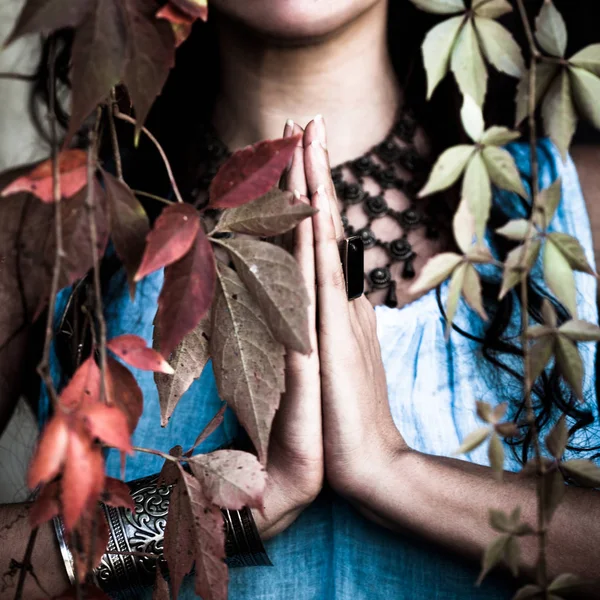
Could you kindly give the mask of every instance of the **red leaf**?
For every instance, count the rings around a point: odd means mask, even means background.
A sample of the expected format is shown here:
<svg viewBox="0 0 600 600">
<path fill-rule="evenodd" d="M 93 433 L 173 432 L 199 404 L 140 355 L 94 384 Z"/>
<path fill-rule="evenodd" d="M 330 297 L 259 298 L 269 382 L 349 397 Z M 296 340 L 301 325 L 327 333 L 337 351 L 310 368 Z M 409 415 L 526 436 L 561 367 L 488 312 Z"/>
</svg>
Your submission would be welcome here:
<svg viewBox="0 0 600 600">
<path fill-rule="evenodd" d="M 205 454 L 195 455 L 188 460 L 194 475 L 201 483 L 204 494 L 208 500 L 214 504 L 231 509 L 239 510 L 245 506 L 256 507 L 262 506 L 267 477 L 266 471 L 257 458 L 250 453 L 232 450 L 223 450 Z"/>
<path fill-rule="evenodd" d="M 51 519 L 55 516 L 59 514 L 60 509 L 59 500 L 59 491 L 58 480 L 44 486 L 29 511 L 29 521 L 31 528 L 35 528 Z"/>
<path fill-rule="evenodd" d="M 266 193 L 278 182 L 285 167 L 292 156 L 301 136 L 300 134 L 294 137 L 263 141 L 238 151 L 233 154 L 220 169 L 212 181 L 209 191 L 209 208 L 229 208 L 236 207 L 256 199 Z"/>
<path fill-rule="evenodd" d="M 123 263 L 127 274 L 131 298 L 135 296 L 135 288 L 134 277 L 141 262 L 145 247 L 145 241 L 150 229 L 148 217 L 141 204 L 128 186 L 103 170 L 103 177 L 107 195 L 111 226 L 111 237 L 117 254 Z"/>
<path fill-rule="evenodd" d="M 41 436 L 34 456 L 29 466 L 27 480 L 28 486 L 32 489 L 36 487 L 40 484 L 51 480 L 58 474 L 64 461 L 67 449 L 69 437 L 69 432 L 67 424 L 62 415 L 56 414 L 46 426 Z"/>
<path fill-rule="evenodd" d="M 178 464 L 166 459 L 159 474 L 158 481 L 158 486 L 169 485 L 174 485 L 179 479 L 179 471 Z M 180 457 L 182 456 L 182 447 L 178 445 L 170 449 L 169 453 L 171 456 Z"/>
<path fill-rule="evenodd" d="M 224 402 L 220 409 L 206 426 L 204 430 L 199 434 L 194 443 L 192 447 L 186 452 L 186 456 L 191 456 L 194 449 L 201 445 L 216 429 L 220 426 L 224 419 L 224 415 L 228 405 Z"/>
<path fill-rule="evenodd" d="M 197 19 L 180 10 L 172 4 L 167 4 L 157 12 L 156 17 L 160 19 L 164 19 L 170 22 L 175 37 L 176 47 L 180 46 L 189 36 L 191 34 L 193 22 Z"/>
<path fill-rule="evenodd" d="M 192 205 L 177 203 L 164 209 L 147 237 L 147 243 L 142 262 L 135 277 L 136 282 L 152 272 L 169 265 L 181 259 L 189 252 L 193 245 L 200 228 L 200 222 L 197 210 Z"/>
<path fill-rule="evenodd" d="M 139 369 L 169 374 L 173 374 L 174 370 L 164 358 L 156 351 L 151 348 L 147 347 L 145 340 L 138 336 L 131 334 L 125 334 L 109 340 L 106 347 L 128 364 Z"/>
<path fill-rule="evenodd" d="M 100 562 L 102 557 L 106 551 L 109 540 L 109 530 L 103 511 L 99 505 L 95 505 L 84 512 L 75 529 L 68 537 L 69 545 L 73 552 L 73 557 L 77 566 L 77 572 L 82 583 L 85 580 L 89 563 L 89 556 L 92 555 L 91 563 L 94 569 Z"/>
<path fill-rule="evenodd" d="M 180 481 L 175 486 L 170 495 L 168 516 L 164 536 L 164 550 L 163 555 L 168 565 L 170 576 L 172 595 L 176 600 L 183 579 L 191 570 L 194 562 L 195 544 L 194 527 L 189 502 L 189 498 L 184 484 Z"/>
<path fill-rule="evenodd" d="M 68 198 L 80 191 L 87 184 L 87 153 L 82 150 L 73 149 L 61 152 L 59 156 L 60 186 L 61 196 Z M 30 192 L 44 202 L 51 204 L 54 200 L 53 191 L 52 160 L 48 159 L 40 164 L 29 173 L 15 180 L 2 191 L 1 195 L 5 196 L 19 192 Z"/>
<path fill-rule="evenodd" d="M 187 333 L 193 330 L 208 311 L 213 300 L 216 282 L 216 268 L 214 254 L 210 243 L 203 230 L 199 228 L 194 245 L 190 251 L 184 258 L 165 269 L 164 283 L 158 300 L 157 325 L 161 333 L 160 344 L 161 355 L 168 356 L 175 349 Z"/>
<path fill-rule="evenodd" d="M 82 412 L 87 428 L 92 436 L 98 438 L 107 445 L 131 454 L 133 453 L 126 414 L 118 406 L 111 406 L 98 402 L 98 403 L 85 407 Z"/>
<path fill-rule="evenodd" d="M 126 483 L 115 478 L 107 477 L 105 483 L 105 487 L 102 496 L 102 501 L 109 506 L 127 508 L 133 511 L 135 507 L 129 488 Z"/>
<path fill-rule="evenodd" d="M 128 424 L 129 432 L 133 434 L 143 410 L 143 394 L 133 374 L 123 365 L 111 356 L 107 356 L 106 373 L 106 391 L 109 404 L 113 404 L 120 408 L 126 415 Z"/>
<path fill-rule="evenodd" d="M 170 600 L 170 595 L 168 585 L 164 577 L 160 568 L 156 568 L 156 578 L 154 586 L 152 600 Z"/>
<path fill-rule="evenodd" d="M 89 356 L 79 367 L 68 384 L 61 393 L 59 398 L 59 402 L 62 408 L 68 411 L 75 411 L 84 408 L 86 405 L 98 402 L 100 398 L 100 371 L 93 357 Z"/>
<path fill-rule="evenodd" d="M 71 431 L 61 486 L 62 492 L 61 496 L 65 531 L 70 531 L 78 521 L 84 509 L 98 487 L 103 488 L 105 476 L 101 452 L 98 447 L 92 447 L 91 440 L 84 434 L 75 431 Z"/>
</svg>

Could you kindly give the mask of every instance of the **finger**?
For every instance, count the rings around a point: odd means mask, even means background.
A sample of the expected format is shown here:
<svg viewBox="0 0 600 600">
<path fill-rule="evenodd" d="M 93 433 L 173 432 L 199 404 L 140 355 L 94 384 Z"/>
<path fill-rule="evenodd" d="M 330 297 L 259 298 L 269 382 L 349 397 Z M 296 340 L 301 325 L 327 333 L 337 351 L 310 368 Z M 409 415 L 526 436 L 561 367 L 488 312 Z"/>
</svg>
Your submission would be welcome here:
<svg viewBox="0 0 600 600">
<path fill-rule="evenodd" d="M 313 228 L 315 244 L 315 258 L 318 293 L 317 301 L 320 319 L 319 326 L 332 332 L 340 322 L 339 317 L 348 319 L 348 303 L 344 276 L 337 242 L 339 233 L 336 229 L 331 206 L 336 201 L 335 190 L 332 180 L 327 153 L 323 144 L 324 138 L 321 118 L 308 124 L 305 134 L 305 166 L 308 188 L 312 202 L 319 212 L 313 216 Z"/>
</svg>

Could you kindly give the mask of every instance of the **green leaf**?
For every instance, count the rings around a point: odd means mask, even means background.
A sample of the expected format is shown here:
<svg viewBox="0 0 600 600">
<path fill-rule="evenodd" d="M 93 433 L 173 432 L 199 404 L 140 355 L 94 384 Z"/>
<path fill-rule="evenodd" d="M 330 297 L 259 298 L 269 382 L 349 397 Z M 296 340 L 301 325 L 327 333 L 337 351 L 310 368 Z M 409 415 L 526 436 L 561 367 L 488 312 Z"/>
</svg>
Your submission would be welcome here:
<svg viewBox="0 0 600 600">
<path fill-rule="evenodd" d="M 545 442 L 546 447 L 553 457 L 559 460 L 562 458 L 568 441 L 569 434 L 564 415 L 562 415 L 546 437 Z"/>
<path fill-rule="evenodd" d="M 559 70 L 559 66 L 554 63 L 547 63 L 543 62 L 536 65 L 535 98 L 535 108 L 547 91 Z M 519 126 L 527 117 L 529 112 L 529 71 L 525 71 L 517 87 L 517 92 L 515 100 L 516 106 L 516 115 L 515 126 Z"/>
<path fill-rule="evenodd" d="M 550 522 L 557 508 L 560 504 L 564 496 L 566 490 L 566 486 L 560 470 L 556 468 L 546 472 L 542 477 L 543 498 L 545 513 L 546 511 L 547 522 Z"/>
<path fill-rule="evenodd" d="M 520 550 L 519 541 L 517 537 L 511 536 L 506 544 L 505 553 L 504 559 L 514 577 L 517 577 L 519 572 L 520 556 Z"/>
<path fill-rule="evenodd" d="M 511 130 L 505 127 L 497 126 L 492 126 L 484 133 L 481 139 L 481 143 L 487 145 L 493 145 L 502 146 L 511 142 L 521 137 L 521 132 Z"/>
<path fill-rule="evenodd" d="M 411 0 L 416 7 L 427 12 L 437 14 L 452 14 L 466 10 L 463 0 Z"/>
<path fill-rule="evenodd" d="M 547 336 L 542 338 L 535 342 L 530 351 L 530 377 L 532 385 L 544 370 L 550 359 L 553 353 L 555 345 L 554 337 Z"/>
<path fill-rule="evenodd" d="M 577 239 L 567 234 L 559 232 L 549 233 L 547 237 L 561 252 L 571 267 L 572 269 L 590 274 L 595 276 L 595 273 L 588 263 L 584 250 Z"/>
<path fill-rule="evenodd" d="M 495 431 L 490 437 L 488 449 L 488 456 L 490 463 L 490 465 L 496 479 L 501 480 L 503 475 L 505 454 L 502 441 Z"/>
<path fill-rule="evenodd" d="M 480 401 L 476 401 L 476 412 L 478 417 L 485 422 L 491 423 L 492 415 L 492 408 L 490 404 L 486 402 Z"/>
<path fill-rule="evenodd" d="M 473 217 L 470 213 L 466 199 L 461 199 L 458 208 L 455 213 L 453 220 L 453 229 L 454 237 L 460 250 L 465 253 L 467 253 L 473 244 L 475 234 L 474 221 Z"/>
<path fill-rule="evenodd" d="M 234 232 L 263 237 L 268 237 L 282 234 L 294 228 L 303 220 L 317 212 L 311 205 L 300 201 L 295 202 L 292 193 L 274 188 L 264 195 L 255 200 L 235 208 L 226 209 L 220 219 L 215 230 L 219 232 Z"/>
<path fill-rule="evenodd" d="M 492 181 L 498 188 L 514 192 L 524 198 L 528 198 L 518 170 L 511 154 L 505 149 L 494 146 L 488 146 L 483 149 L 483 158 L 490 177 Z"/>
<path fill-rule="evenodd" d="M 418 196 L 423 197 L 448 188 L 456 182 L 464 170 L 467 163 L 475 150 L 474 146 L 470 145 L 457 145 L 443 152 L 437 160 L 432 170 L 425 187 L 419 192 Z"/>
<path fill-rule="evenodd" d="M 558 299 L 569 311 L 574 318 L 577 314 L 576 291 L 573 271 L 566 258 L 558 248 L 551 240 L 547 239 L 544 246 L 543 257 L 543 266 L 544 278 L 550 289 Z"/>
<path fill-rule="evenodd" d="M 470 212 L 473 216 L 475 221 L 475 233 L 481 241 L 484 236 L 486 225 L 491 207 L 492 195 L 490 178 L 483 159 L 480 152 L 476 152 L 472 157 L 467 167 L 463 181 L 462 190 L 462 198 L 466 198 Z"/>
<path fill-rule="evenodd" d="M 531 240 L 528 244 L 525 250 L 526 253 L 523 261 L 524 248 L 522 244 L 509 252 L 504 263 L 504 270 L 502 286 L 499 296 L 501 300 L 516 284 L 520 282 L 523 275 L 524 270 L 528 272 L 535 262 L 538 256 L 541 244 L 540 240 Z"/>
<path fill-rule="evenodd" d="M 489 523 L 492 528 L 499 532 L 504 533 L 511 533 L 512 527 L 509 517 L 507 514 L 500 510 L 490 509 L 489 512 Z"/>
<path fill-rule="evenodd" d="M 467 263 L 462 263 L 453 271 L 448 290 L 448 295 L 445 309 L 446 313 L 446 338 L 449 337 L 451 330 L 453 321 L 463 285 Z"/>
<path fill-rule="evenodd" d="M 502 227 L 496 230 L 496 233 L 501 235 L 509 239 L 517 241 L 523 241 L 527 236 L 530 228 L 529 221 L 522 219 L 517 219 L 515 220 L 511 220 Z"/>
<path fill-rule="evenodd" d="M 541 587 L 537 585 L 529 584 L 519 589 L 515 595 L 511 600 L 542 600 L 544 591 Z"/>
<path fill-rule="evenodd" d="M 470 95 L 465 95 L 461 112 L 461 118 L 464 129 L 471 139 L 475 142 L 479 142 L 484 130 L 484 124 L 483 115 L 481 109 Z"/>
<path fill-rule="evenodd" d="M 569 70 L 571 84 L 576 105 L 580 114 L 597 128 L 600 129 L 600 106 L 598 102 L 598 98 L 600 94 L 600 78 L 594 74 L 580 68 L 571 67 Z"/>
<path fill-rule="evenodd" d="M 536 20 L 536 29 L 535 36 L 537 41 L 546 52 L 554 56 L 560 57 L 564 57 L 567 44 L 567 32 L 566 25 L 562 16 L 551 1 L 545 1 Z"/>
<path fill-rule="evenodd" d="M 427 99 L 430 99 L 435 90 L 448 71 L 451 53 L 460 28 L 464 21 L 464 17 L 458 16 L 447 20 L 437 25 L 427 33 L 422 46 L 422 50 L 424 65 L 427 75 Z"/>
<path fill-rule="evenodd" d="M 465 266 L 465 272 L 462 291 L 462 295 L 467 303 L 485 322 L 489 319 L 483 305 L 481 284 L 478 272 L 472 264 L 468 263 Z"/>
<path fill-rule="evenodd" d="M 589 460 L 581 459 L 575 459 L 561 463 L 561 467 L 578 483 L 587 487 L 600 487 L 600 469 L 596 464 Z"/>
<path fill-rule="evenodd" d="M 482 561 L 482 569 L 477 581 L 476 585 L 480 585 L 490 570 L 500 563 L 503 560 L 506 546 L 511 536 L 509 535 L 502 535 L 495 538 L 486 549 Z"/>
<path fill-rule="evenodd" d="M 497 18 L 512 11 L 512 7 L 508 0 L 475 0 L 472 5 L 472 9 L 474 10 L 475 14 L 481 17 L 492 18 Z"/>
<path fill-rule="evenodd" d="M 475 26 L 479 35 L 479 39 L 486 59 L 499 71 L 518 78 L 521 77 L 525 69 L 525 65 L 521 49 L 507 29 L 495 21 L 491 19 L 479 17 L 475 17 Z"/>
<path fill-rule="evenodd" d="M 571 95 L 569 76 L 567 70 L 563 70 L 561 74 L 554 80 L 549 89 L 542 105 L 542 114 L 545 130 L 560 151 L 565 160 L 567 152 L 576 128 L 577 122 L 577 116 Z"/>
<path fill-rule="evenodd" d="M 483 106 L 486 93 L 488 76 L 479 45 L 476 33 L 471 20 L 467 20 L 459 34 L 451 58 L 451 69 L 454 74 L 461 93 L 470 95 L 479 106 Z"/>
<path fill-rule="evenodd" d="M 579 399 L 583 399 L 582 383 L 583 381 L 583 365 L 581 357 L 575 343 L 568 339 L 562 336 L 558 336 L 556 347 L 556 360 L 559 368 L 565 379 L 572 388 Z"/>
<path fill-rule="evenodd" d="M 559 329 L 560 334 L 574 341 L 600 341 L 600 327 L 594 324 L 581 320 L 573 319 L 575 320 L 570 320 L 564 323 Z"/>
<path fill-rule="evenodd" d="M 549 300 L 545 298 L 542 303 L 542 313 L 545 324 L 552 328 L 555 328 L 557 324 L 557 316 L 554 308 Z"/>
<path fill-rule="evenodd" d="M 536 205 L 534 208 L 534 223 L 540 228 L 545 230 L 551 222 L 562 196 L 562 183 L 559 177 L 549 187 L 541 191 L 538 196 Z"/>
<path fill-rule="evenodd" d="M 599 76 L 600 76 L 600 43 L 590 45 L 578 52 L 569 59 L 569 63 L 573 65 L 587 70 Z"/>
<path fill-rule="evenodd" d="M 579 576 L 572 574 L 564 573 L 559 575 L 552 581 L 548 587 L 548 590 L 554 592 L 570 591 L 581 586 L 584 582 Z"/>
<path fill-rule="evenodd" d="M 456 455 L 467 454 L 481 445 L 488 437 L 491 433 L 491 429 L 488 427 L 481 427 L 467 435 L 458 449 L 453 453 Z"/>
<path fill-rule="evenodd" d="M 418 278 L 410 288 L 410 294 L 418 295 L 436 287 L 445 280 L 446 280 L 463 259 L 461 255 L 454 253 L 441 253 L 429 259 L 423 268 Z"/>
</svg>

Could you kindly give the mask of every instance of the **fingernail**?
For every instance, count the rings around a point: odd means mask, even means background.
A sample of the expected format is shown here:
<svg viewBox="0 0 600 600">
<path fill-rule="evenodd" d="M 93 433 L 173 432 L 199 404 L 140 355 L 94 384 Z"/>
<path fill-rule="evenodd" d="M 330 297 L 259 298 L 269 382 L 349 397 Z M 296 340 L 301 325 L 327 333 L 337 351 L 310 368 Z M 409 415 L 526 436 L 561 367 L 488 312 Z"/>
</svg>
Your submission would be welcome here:
<svg viewBox="0 0 600 600">
<path fill-rule="evenodd" d="M 327 143 L 325 125 L 323 117 L 320 113 L 313 118 L 315 125 L 315 130 L 317 138 L 320 142 L 323 148 L 327 149 Z"/>
<path fill-rule="evenodd" d="M 292 119 L 288 119 L 285 124 L 283 136 L 284 138 L 291 137 L 294 127 L 294 122 Z"/>
<path fill-rule="evenodd" d="M 317 198 L 317 208 L 327 214 L 330 212 L 329 201 L 326 194 L 324 185 L 319 185 L 316 192 Z"/>
<path fill-rule="evenodd" d="M 301 196 L 300 192 L 296 189 L 294 189 L 293 194 L 293 195 L 295 202 L 299 202 L 301 200 Z"/>
</svg>

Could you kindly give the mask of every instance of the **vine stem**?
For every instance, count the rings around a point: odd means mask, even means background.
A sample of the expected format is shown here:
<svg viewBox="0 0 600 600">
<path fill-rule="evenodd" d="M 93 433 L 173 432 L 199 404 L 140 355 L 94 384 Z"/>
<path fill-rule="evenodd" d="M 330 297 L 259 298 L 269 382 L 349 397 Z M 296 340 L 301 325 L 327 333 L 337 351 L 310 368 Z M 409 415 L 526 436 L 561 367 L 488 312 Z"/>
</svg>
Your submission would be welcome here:
<svg viewBox="0 0 600 600">
<path fill-rule="evenodd" d="M 162 197 L 143 191 L 142 190 L 132 189 L 131 191 L 136 195 L 147 197 L 154 200 L 161 202 L 165 204 L 174 204 L 172 201 Z"/>
<path fill-rule="evenodd" d="M 151 454 L 159 456 L 165 459 L 165 460 L 169 460 L 176 463 L 180 462 L 180 458 L 167 454 L 157 450 L 146 448 L 133 446 L 133 451 Z"/>
<path fill-rule="evenodd" d="M 112 148 L 116 171 L 118 179 L 123 183 L 123 173 L 121 156 L 118 142 L 118 138 L 114 118 L 114 112 L 118 110 L 115 88 L 111 88 L 111 105 L 107 111 L 109 127 L 110 131 Z"/>
<path fill-rule="evenodd" d="M 174 193 L 179 203 L 183 203 L 184 201 L 177 186 L 170 163 L 163 148 L 155 137 L 147 128 L 142 126 L 141 131 L 150 139 L 157 149 L 163 161 Z M 115 118 L 125 121 L 137 127 L 137 122 L 130 116 L 120 112 L 117 107 L 113 107 L 113 110 Z"/>
<path fill-rule="evenodd" d="M 536 426 L 531 396 L 532 383 L 531 378 L 530 347 L 527 332 L 529 323 L 528 308 L 527 269 L 523 268 L 521 283 L 521 301 L 522 343 L 524 363 L 525 404 L 535 452 L 536 467 L 538 472 L 537 485 L 537 524 L 538 546 L 537 576 L 539 585 L 543 588 L 545 600 L 549 597 L 547 589 L 548 582 L 546 548 L 546 518 L 544 484 L 545 467 L 542 460 L 539 433 Z M 529 45 L 531 56 L 529 75 L 528 121 L 530 133 L 529 137 L 532 185 L 532 212 L 529 222 L 528 232 L 525 240 L 520 262 L 521 268 L 525 266 L 525 260 L 532 235 L 535 230 L 533 217 L 539 194 L 537 147 L 537 137 L 535 116 L 536 106 L 536 66 L 540 56 L 535 43 L 533 34 L 524 4 L 524 0 L 516 0 Z"/>
<path fill-rule="evenodd" d="M 14 600 L 20 600 L 22 597 L 25 579 L 31 565 L 31 558 L 37 537 L 38 529 L 37 527 L 31 530 L 28 542 L 23 560 L 20 567 L 19 577 L 15 594 Z"/>
</svg>

